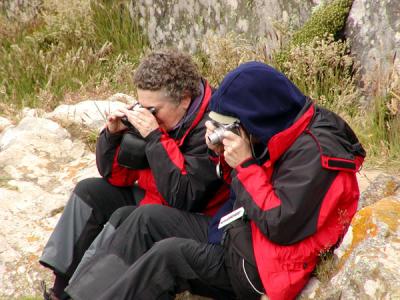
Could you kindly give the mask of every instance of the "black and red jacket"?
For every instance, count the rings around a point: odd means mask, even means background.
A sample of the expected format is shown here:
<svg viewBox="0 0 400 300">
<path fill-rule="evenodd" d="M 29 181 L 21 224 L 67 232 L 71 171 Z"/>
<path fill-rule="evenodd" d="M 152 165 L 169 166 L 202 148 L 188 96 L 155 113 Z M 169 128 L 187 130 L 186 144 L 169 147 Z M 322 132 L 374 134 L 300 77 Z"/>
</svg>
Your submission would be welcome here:
<svg viewBox="0 0 400 300">
<path fill-rule="evenodd" d="M 340 117 L 329 111 L 318 107 L 308 101 L 293 125 L 273 136 L 268 143 L 269 159 L 261 165 L 247 161 L 236 168 L 232 173 L 233 177 L 231 186 L 236 195 L 236 206 L 243 206 L 248 217 L 251 221 L 253 246 L 257 267 L 267 295 L 271 300 L 282 299 L 293 299 L 304 287 L 316 265 L 319 254 L 337 245 L 345 234 L 352 218 L 356 211 L 359 195 L 356 173 L 359 169 L 365 156 L 365 152 L 351 129 Z"/>
<path fill-rule="evenodd" d="M 140 201 L 140 205 L 147 204 L 158 204 L 167 205 L 180 209 L 195 212 L 202 212 L 208 215 L 213 215 L 227 198 L 228 188 L 226 184 L 217 177 L 214 163 L 210 161 L 205 140 L 206 129 L 204 124 L 206 120 L 206 113 L 211 95 L 211 87 L 204 81 L 204 95 L 200 106 L 197 112 L 183 124 L 181 128 L 174 131 L 168 132 L 161 130 L 155 130 L 146 137 L 145 152 L 150 168 L 141 170 L 133 170 L 120 166 L 117 161 L 119 146 L 122 138 L 121 134 L 110 134 L 105 128 L 101 133 L 97 142 L 96 153 L 97 166 L 100 174 L 112 184 L 118 186 L 131 186 L 136 182 L 145 192 L 144 198 Z"/>
</svg>

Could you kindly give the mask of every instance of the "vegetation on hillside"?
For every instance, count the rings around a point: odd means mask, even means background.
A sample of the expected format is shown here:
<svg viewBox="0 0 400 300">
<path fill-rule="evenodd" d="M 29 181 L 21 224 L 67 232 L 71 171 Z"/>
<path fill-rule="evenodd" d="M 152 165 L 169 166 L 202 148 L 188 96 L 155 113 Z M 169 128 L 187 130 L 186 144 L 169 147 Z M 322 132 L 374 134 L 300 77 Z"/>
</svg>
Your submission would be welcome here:
<svg viewBox="0 0 400 300">
<path fill-rule="evenodd" d="M 147 46 L 147 39 L 142 33 L 136 20 L 131 17 L 127 4 L 123 2 L 104 0 L 100 1 L 80 0 L 65 1 L 45 0 L 41 14 L 28 23 L 19 23 L 0 17 L 0 76 L 0 92 L 1 102 L 17 108 L 28 106 L 52 109 L 67 97 L 71 97 L 75 94 L 96 93 L 110 93 L 110 91 L 131 91 L 130 76 L 134 67 L 143 51 Z"/>
</svg>

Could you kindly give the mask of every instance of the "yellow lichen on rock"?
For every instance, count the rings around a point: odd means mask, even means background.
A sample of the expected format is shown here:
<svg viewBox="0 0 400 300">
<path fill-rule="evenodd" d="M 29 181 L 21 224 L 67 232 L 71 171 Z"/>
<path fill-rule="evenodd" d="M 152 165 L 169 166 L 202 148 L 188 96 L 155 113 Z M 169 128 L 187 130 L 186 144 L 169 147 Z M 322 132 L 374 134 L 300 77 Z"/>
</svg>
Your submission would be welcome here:
<svg viewBox="0 0 400 300">
<path fill-rule="evenodd" d="M 400 224 L 400 202 L 393 198 L 389 197 L 385 198 L 371 206 L 373 210 L 374 217 L 379 221 L 384 223 L 388 225 L 388 228 L 393 235 L 397 230 Z"/>
<path fill-rule="evenodd" d="M 383 223 L 387 225 L 388 231 L 385 235 L 395 234 L 400 224 L 400 201 L 390 197 L 389 198 L 385 198 L 377 202 L 370 206 L 364 208 L 358 212 L 353 219 L 351 226 L 353 236 L 351 244 L 346 250 L 344 254 L 341 258 L 338 265 L 338 270 L 342 267 L 350 255 L 358 245 L 366 239 L 374 237 L 379 233 L 380 229 L 377 223 Z"/>
<path fill-rule="evenodd" d="M 377 232 L 377 227 L 374 223 L 372 218 L 373 214 L 372 208 L 370 206 L 361 210 L 357 213 L 353 219 L 351 224 L 351 228 L 353 236 L 351 244 L 346 251 L 339 262 L 338 266 L 338 270 L 343 266 L 347 259 L 356 247 L 364 240 L 368 237 L 375 236 Z"/>
</svg>

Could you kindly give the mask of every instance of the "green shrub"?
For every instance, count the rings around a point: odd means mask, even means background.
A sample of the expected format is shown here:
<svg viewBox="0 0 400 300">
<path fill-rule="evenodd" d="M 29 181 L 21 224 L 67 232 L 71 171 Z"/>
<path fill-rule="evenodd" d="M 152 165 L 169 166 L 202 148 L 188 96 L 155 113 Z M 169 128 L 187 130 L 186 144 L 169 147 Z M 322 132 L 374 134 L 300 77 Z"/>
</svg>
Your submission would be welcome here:
<svg viewBox="0 0 400 300">
<path fill-rule="evenodd" d="M 281 64 L 281 69 L 300 89 L 304 93 L 320 105 L 334 111 L 349 120 L 358 113 L 361 94 L 356 85 L 357 72 L 354 67 L 354 63 L 349 53 L 349 45 L 345 42 L 335 41 L 332 35 L 321 38 L 316 38 L 308 44 L 304 44 L 300 46 L 294 47 L 287 53 L 286 61 Z"/>
<path fill-rule="evenodd" d="M 321 39 L 316 38 L 309 44 L 292 48 L 287 54 L 286 60 L 280 66 L 281 71 L 299 87 L 301 91 L 319 104 L 338 113 L 348 119 L 354 117 L 358 110 L 360 93 L 355 84 L 356 73 L 352 59 L 349 54 L 349 48 L 347 43 L 334 40 L 332 36 L 326 36 Z M 199 63 L 202 74 L 216 87 L 225 75 L 240 64 L 247 61 L 254 60 L 277 66 L 276 62 L 266 55 L 263 44 L 251 44 L 244 39 L 231 33 L 224 37 L 207 36 L 201 43 L 204 47 L 202 52 L 197 53 L 196 58 Z"/>
</svg>

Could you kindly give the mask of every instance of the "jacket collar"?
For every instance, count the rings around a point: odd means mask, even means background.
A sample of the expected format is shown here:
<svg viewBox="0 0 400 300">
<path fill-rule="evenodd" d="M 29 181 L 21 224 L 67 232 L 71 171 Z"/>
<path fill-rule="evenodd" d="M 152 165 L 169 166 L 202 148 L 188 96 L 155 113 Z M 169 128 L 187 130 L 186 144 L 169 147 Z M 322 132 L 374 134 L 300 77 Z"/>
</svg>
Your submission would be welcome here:
<svg viewBox="0 0 400 300">
<path fill-rule="evenodd" d="M 311 100 L 307 100 L 305 105 L 296 118 L 295 122 L 288 128 L 282 131 L 275 135 L 270 139 L 268 143 L 268 147 L 270 159 L 270 163 L 273 164 L 296 140 L 304 131 L 306 129 L 313 118 L 315 110 L 315 107 Z"/>
</svg>

